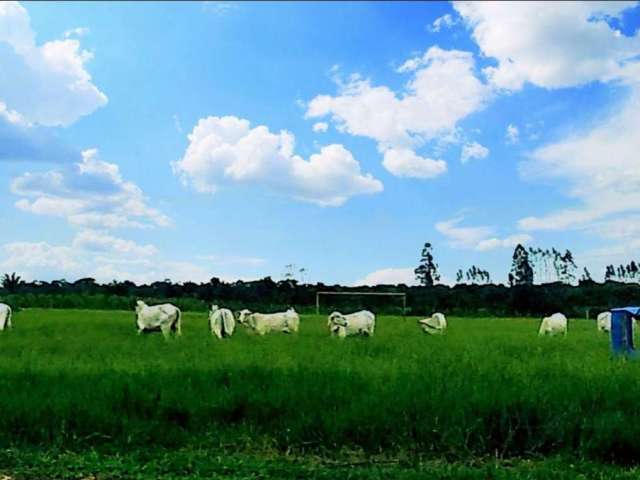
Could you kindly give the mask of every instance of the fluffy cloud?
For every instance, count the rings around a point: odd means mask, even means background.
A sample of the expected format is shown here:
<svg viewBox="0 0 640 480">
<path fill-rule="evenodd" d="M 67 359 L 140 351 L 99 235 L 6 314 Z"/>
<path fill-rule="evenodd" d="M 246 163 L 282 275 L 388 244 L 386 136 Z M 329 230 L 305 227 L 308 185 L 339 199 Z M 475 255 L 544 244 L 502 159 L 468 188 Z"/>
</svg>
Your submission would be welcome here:
<svg viewBox="0 0 640 480">
<path fill-rule="evenodd" d="M 467 144 L 463 146 L 460 159 L 462 163 L 466 163 L 471 159 L 479 159 L 486 158 L 489 153 L 489 149 L 480 144 L 476 142 L 472 142 Z"/>
<path fill-rule="evenodd" d="M 509 124 L 506 129 L 505 138 L 508 144 L 515 144 L 519 142 L 519 135 L 520 133 L 518 127 L 512 124 Z"/>
<path fill-rule="evenodd" d="M 12 192 L 23 197 L 15 203 L 19 209 L 35 214 L 64 217 L 72 224 L 91 227 L 108 228 L 125 227 L 166 226 L 170 223 L 168 218 L 159 211 L 148 206 L 142 190 L 136 184 L 124 180 L 120 174 L 118 165 L 100 160 L 95 149 L 83 151 L 81 161 L 63 169 L 32 173 L 27 173 L 14 179 L 11 184 Z"/>
<path fill-rule="evenodd" d="M 369 286 L 382 285 L 396 285 L 401 284 L 412 285 L 416 284 L 415 276 L 413 268 L 385 268 L 370 273 L 358 281 L 354 282 L 354 286 L 360 286 L 365 285 Z"/>
<path fill-rule="evenodd" d="M 25 161 L 67 163 L 80 160 L 81 156 L 78 150 L 68 147 L 58 139 L 53 128 L 39 126 L 30 124 L 21 114 L 8 108 L 4 103 L 0 101 L 0 161 L 6 160 L 11 161 Z"/>
<path fill-rule="evenodd" d="M 50 41 L 40 45 L 35 44 L 35 33 L 31 30 L 28 12 L 17 2 L 1 2 L 0 7 L 0 64 L 4 73 L 0 76 L 0 100 L 11 110 L 17 112 L 28 122 L 45 126 L 65 126 L 94 111 L 107 103 L 107 98 L 94 84 L 84 65 L 92 58 L 92 53 L 81 49 L 79 41 L 71 38 Z"/>
<path fill-rule="evenodd" d="M 71 272 L 77 270 L 81 264 L 72 248 L 65 246 L 52 246 L 44 242 L 13 242 L 2 246 L 6 257 L 0 264 L 3 269 L 8 271 L 31 272 L 36 271 L 41 272 L 46 276 L 48 272 Z"/>
<path fill-rule="evenodd" d="M 537 2 L 455 2 L 454 7 L 472 31 L 472 36 L 485 56 L 497 59 L 498 66 L 484 68 L 485 74 L 495 86 L 509 90 L 519 90 L 525 81 L 544 88 L 559 88 L 579 85 L 594 81 L 608 81 L 625 75 L 624 71 L 629 62 L 640 54 L 640 37 L 637 32 L 632 38 L 623 35 L 608 23 L 619 16 L 625 10 L 638 4 L 634 2 L 558 2 L 550 9 Z"/>
<path fill-rule="evenodd" d="M 146 257 L 154 255 L 158 253 L 157 248 L 150 244 L 144 245 L 140 245 L 130 240 L 126 240 L 112 236 L 106 232 L 87 229 L 77 233 L 72 243 L 73 248 L 95 252 L 109 252 L 127 254 Z"/>
<path fill-rule="evenodd" d="M 502 238 L 495 237 L 484 239 L 477 243 L 475 249 L 479 251 L 486 251 L 501 248 L 513 248 L 519 244 L 523 245 L 531 242 L 532 238 L 529 234 L 515 234 Z"/>
<path fill-rule="evenodd" d="M 1 249 L 5 256 L 0 262 L 0 268 L 6 271 L 15 271 L 25 278 L 33 280 L 51 280 L 64 278 L 71 280 L 90 276 L 100 282 L 131 280 L 139 284 L 163 280 L 167 277 L 176 282 L 195 281 L 206 281 L 213 275 L 200 264 L 162 259 L 157 257 L 137 256 L 136 248 L 124 254 L 117 251 L 119 247 L 114 245 L 107 245 L 105 251 L 97 252 L 90 249 L 96 246 L 89 245 L 89 250 L 84 250 L 85 244 L 78 245 L 75 241 L 73 246 L 51 245 L 45 242 L 15 242 L 3 245 Z M 134 243 L 125 240 L 115 239 L 119 242 Z"/>
<path fill-rule="evenodd" d="M 434 33 L 440 32 L 441 28 L 449 28 L 458 23 L 458 20 L 454 18 L 451 14 L 446 14 L 433 21 L 432 24 L 427 27 L 427 31 Z"/>
<path fill-rule="evenodd" d="M 407 60 L 397 71 L 401 73 L 410 73 L 411 77 L 403 91 L 397 93 L 386 86 L 373 86 L 370 81 L 354 75 L 346 82 L 338 81 L 340 90 L 337 96 L 318 95 L 309 102 L 306 115 L 310 118 L 330 117 L 339 131 L 352 135 L 368 137 L 376 141 L 381 153 L 393 149 L 416 149 L 435 137 L 448 135 L 460 120 L 483 107 L 492 93 L 474 74 L 475 63 L 471 53 L 454 50 L 447 51 L 432 46 L 424 55 Z M 418 175 L 425 179 L 424 168 L 417 168 Z M 406 176 L 407 169 L 395 170 Z"/>
<path fill-rule="evenodd" d="M 457 217 L 452 219 L 436 223 L 435 227 L 437 231 L 447 237 L 449 245 L 455 248 L 468 249 L 474 249 L 480 251 L 486 251 L 499 248 L 509 248 L 514 247 L 519 243 L 524 244 L 531 241 L 532 237 L 527 234 L 517 234 L 501 238 L 493 236 L 495 230 L 488 226 L 463 227 L 458 225 L 462 222 L 463 217 Z"/>
<path fill-rule="evenodd" d="M 312 128 L 314 132 L 318 133 L 322 132 L 326 132 L 328 129 L 328 124 L 325 122 L 315 122 Z"/>
<path fill-rule="evenodd" d="M 640 86 L 635 86 L 620 110 L 591 131 L 544 146 L 534 151 L 522 167 L 522 175 L 528 180 L 549 179 L 560 181 L 565 192 L 580 206 L 561 210 L 540 217 L 532 215 L 519 221 L 520 228 L 527 230 L 561 230 L 575 228 L 584 228 L 599 220 L 618 214 L 640 211 L 640 162 L 638 156 L 640 149 L 640 136 L 630 133 L 629 129 L 640 124 Z"/>
<path fill-rule="evenodd" d="M 188 136 L 189 145 L 182 159 L 173 163 L 174 172 L 199 192 L 215 192 L 219 186 L 231 184 L 252 184 L 261 185 L 289 195 L 297 199 L 323 206 L 339 206 L 355 195 L 378 193 L 384 189 L 382 183 L 368 174 L 363 174 L 357 161 L 342 145 L 334 144 L 326 146 L 306 160 L 294 153 L 294 135 L 284 130 L 274 134 L 265 125 L 251 128 L 250 121 L 231 116 L 223 117 L 209 117 L 201 119 Z"/>
<path fill-rule="evenodd" d="M 199 258 L 197 262 L 185 261 L 164 258 L 153 245 L 145 245 L 113 236 L 101 231 L 85 230 L 77 234 L 70 245 L 54 245 L 44 242 L 13 242 L 0 246 L 0 269 L 6 271 L 15 271 L 27 279 L 50 280 L 65 278 L 71 280 L 90 276 L 100 282 L 131 280 L 139 284 L 163 280 L 168 278 L 176 282 L 194 281 L 199 282 L 207 281 L 214 275 L 229 281 L 238 279 L 238 275 L 231 276 L 220 274 L 220 268 L 225 265 L 234 265 L 238 268 L 253 271 L 265 262 L 261 259 L 252 259 L 230 255 L 224 255 Z"/>
<path fill-rule="evenodd" d="M 435 229 L 442 234 L 448 239 L 450 245 L 455 248 L 474 248 L 478 243 L 491 235 L 493 231 L 492 228 L 486 226 L 470 227 L 461 227 L 457 225 L 464 220 L 462 216 L 448 220 L 439 222 L 435 224 Z"/>
<path fill-rule="evenodd" d="M 413 150 L 405 148 L 393 148 L 386 151 L 385 150 L 383 164 L 386 169 L 394 175 L 398 177 L 427 178 L 432 178 L 447 172 L 447 165 L 445 161 L 441 160 L 436 160 L 419 156 Z"/>
<path fill-rule="evenodd" d="M 90 29 L 86 27 L 78 27 L 76 28 L 70 29 L 64 32 L 63 36 L 65 39 L 73 37 L 81 37 L 87 35 L 90 31 Z"/>
</svg>

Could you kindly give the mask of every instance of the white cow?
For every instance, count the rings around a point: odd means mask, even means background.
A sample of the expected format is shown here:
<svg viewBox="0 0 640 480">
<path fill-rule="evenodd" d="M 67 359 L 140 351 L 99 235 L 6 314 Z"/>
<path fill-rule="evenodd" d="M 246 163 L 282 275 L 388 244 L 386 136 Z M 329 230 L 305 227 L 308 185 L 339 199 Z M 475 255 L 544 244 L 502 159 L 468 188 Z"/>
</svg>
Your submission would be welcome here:
<svg viewBox="0 0 640 480">
<path fill-rule="evenodd" d="M 434 313 L 431 317 L 417 321 L 420 325 L 424 332 L 432 335 L 437 334 L 444 334 L 447 328 L 447 323 L 445 315 L 441 313 Z"/>
<path fill-rule="evenodd" d="M 350 314 L 344 315 L 337 311 L 330 314 L 328 318 L 328 322 L 330 329 L 332 335 L 336 335 L 342 338 L 349 336 L 356 335 L 373 336 L 375 328 L 375 316 L 371 311 L 363 310 Z"/>
<path fill-rule="evenodd" d="M 281 312 L 269 314 L 253 313 L 249 310 L 245 309 L 239 312 L 238 322 L 251 328 L 260 335 L 264 335 L 272 331 L 279 331 L 285 333 L 297 333 L 299 329 L 299 325 L 300 321 L 299 316 L 293 308 L 289 308 L 286 312 Z"/>
<path fill-rule="evenodd" d="M 136 326 L 139 334 L 144 332 L 161 331 L 164 337 L 167 338 L 172 330 L 179 336 L 181 335 L 181 312 L 179 308 L 169 303 L 165 304 L 150 306 L 146 305 L 143 301 L 138 300 L 136 304 Z"/>
<path fill-rule="evenodd" d="M 603 312 L 598 314 L 596 323 L 597 325 L 597 330 L 600 332 L 610 332 L 611 328 L 611 312 Z"/>
<path fill-rule="evenodd" d="M 554 335 L 562 333 L 566 336 L 567 332 L 567 319 L 565 315 L 561 313 L 555 313 L 548 317 L 543 318 L 538 332 L 540 336 L 547 334 Z"/>
<path fill-rule="evenodd" d="M 0 331 L 6 330 L 4 328 L 12 328 L 12 311 L 10 306 L 4 303 L 0 303 Z"/>
<path fill-rule="evenodd" d="M 212 305 L 209 314 L 209 326 L 212 333 L 213 334 L 220 339 L 233 335 L 235 328 L 235 319 L 231 311 L 223 308 L 221 309 L 216 305 Z"/>
</svg>

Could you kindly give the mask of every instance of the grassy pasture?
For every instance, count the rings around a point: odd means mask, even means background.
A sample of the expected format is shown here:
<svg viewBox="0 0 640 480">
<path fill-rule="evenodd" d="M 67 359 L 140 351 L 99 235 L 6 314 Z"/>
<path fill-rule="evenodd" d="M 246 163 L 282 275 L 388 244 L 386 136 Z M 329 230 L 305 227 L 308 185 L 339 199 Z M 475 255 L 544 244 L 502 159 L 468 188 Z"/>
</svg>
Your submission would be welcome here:
<svg viewBox="0 0 640 480">
<path fill-rule="evenodd" d="M 608 336 L 597 333 L 593 322 L 571 320 L 567 338 L 537 338 L 537 319 L 448 318 L 450 331 L 443 337 L 427 336 L 418 329 L 415 318 L 379 317 L 375 338 L 341 340 L 328 337 L 325 316 L 303 316 L 299 335 L 272 334 L 261 338 L 241 328 L 231 340 L 215 341 L 208 332 L 205 314 L 184 314 L 182 339 L 165 342 L 160 335 L 135 335 L 133 312 L 41 310 L 25 310 L 14 315 L 14 329 L 0 335 L 0 445 L 4 450 L 0 467 L 20 463 L 17 452 L 92 449 L 108 452 L 178 451 L 185 449 L 243 452 L 269 452 L 281 456 L 370 456 L 417 461 L 469 462 L 473 459 L 539 459 L 558 456 L 584 461 L 636 464 L 640 459 L 640 363 L 609 360 Z"/>
</svg>

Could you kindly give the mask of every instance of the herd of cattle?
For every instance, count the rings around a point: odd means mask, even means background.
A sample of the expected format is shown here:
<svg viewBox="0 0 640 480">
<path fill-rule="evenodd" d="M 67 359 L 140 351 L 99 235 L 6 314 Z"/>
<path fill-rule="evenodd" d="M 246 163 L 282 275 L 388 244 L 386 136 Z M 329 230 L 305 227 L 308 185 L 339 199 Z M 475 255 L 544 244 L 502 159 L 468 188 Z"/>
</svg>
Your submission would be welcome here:
<svg viewBox="0 0 640 480">
<path fill-rule="evenodd" d="M 236 328 L 236 323 L 251 329 L 261 336 L 271 332 L 297 333 L 300 326 L 300 317 L 293 307 L 284 312 L 267 314 L 255 313 L 245 309 L 233 314 L 231 310 L 212 305 L 209 312 L 209 328 L 212 334 L 220 339 L 232 336 Z M 169 303 L 151 306 L 139 300 L 135 308 L 136 319 L 135 323 L 138 333 L 160 331 L 166 338 L 172 333 L 181 336 L 181 312 L 179 308 Z M 331 335 L 342 338 L 355 335 L 370 336 L 374 334 L 376 320 L 374 313 L 365 310 L 345 315 L 339 312 L 333 312 L 328 317 L 327 325 Z M 567 334 L 568 320 L 562 313 L 556 313 L 543 319 L 538 330 L 539 335 Z M 432 335 L 445 333 L 447 326 L 447 321 L 443 313 L 435 313 L 430 317 L 419 320 L 418 325 L 424 332 Z M 0 331 L 12 327 L 12 309 L 7 305 L 0 302 Z M 611 328 L 611 312 L 604 312 L 597 315 L 596 325 L 599 332 L 609 332 Z"/>
</svg>

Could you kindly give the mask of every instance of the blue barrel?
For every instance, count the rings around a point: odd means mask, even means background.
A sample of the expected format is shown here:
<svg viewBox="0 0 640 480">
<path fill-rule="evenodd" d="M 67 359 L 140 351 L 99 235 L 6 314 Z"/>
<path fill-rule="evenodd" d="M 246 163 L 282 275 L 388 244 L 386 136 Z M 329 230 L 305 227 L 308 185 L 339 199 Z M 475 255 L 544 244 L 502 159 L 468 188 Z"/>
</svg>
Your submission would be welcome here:
<svg viewBox="0 0 640 480">
<path fill-rule="evenodd" d="M 625 307 L 611 310 L 611 343 L 612 353 L 616 356 L 624 356 L 635 357 L 634 341 L 633 336 L 633 319 L 640 315 L 640 307 Z"/>
</svg>

